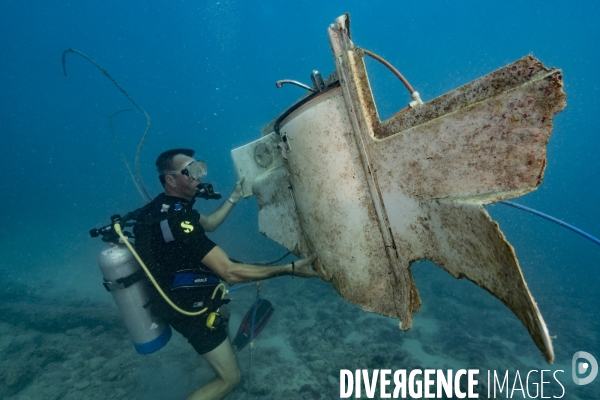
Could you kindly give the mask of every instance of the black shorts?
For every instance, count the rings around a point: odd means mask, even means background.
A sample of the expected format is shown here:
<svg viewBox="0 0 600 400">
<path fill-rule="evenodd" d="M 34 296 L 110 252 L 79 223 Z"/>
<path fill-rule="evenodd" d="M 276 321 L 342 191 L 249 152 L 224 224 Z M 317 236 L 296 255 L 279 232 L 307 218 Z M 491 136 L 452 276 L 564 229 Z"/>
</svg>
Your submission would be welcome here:
<svg viewBox="0 0 600 400">
<path fill-rule="evenodd" d="M 208 312 L 195 316 L 188 316 L 180 313 L 174 309 L 161 298 L 153 300 L 153 312 L 164 321 L 168 323 L 178 332 L 182 334 L 200 355 L 205 354 L 213 350 L 225 341 L 228 337 L 228 325 L 227 321 L 223 320 L 213 329 L 207 328 L 206 323 Z"/>
</svg>

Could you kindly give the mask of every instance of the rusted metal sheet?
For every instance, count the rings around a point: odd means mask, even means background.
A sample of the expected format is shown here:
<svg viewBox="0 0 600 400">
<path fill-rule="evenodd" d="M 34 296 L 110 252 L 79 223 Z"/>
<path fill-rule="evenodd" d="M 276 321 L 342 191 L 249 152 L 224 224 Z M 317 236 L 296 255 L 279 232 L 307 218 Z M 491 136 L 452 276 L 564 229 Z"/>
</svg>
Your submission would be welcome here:
<svg viewBox="0 0 600 400">
<path fill-rule="evenodd" d="M 545 147 L 552 129 L 552 117 L 565 107 L 560 71 L 547 69 L 533 57 L 527 57 L 438 98 L 385 121 L 379 120 L 360 49 L 355 48 L 350 39 L 348 16 L 342 16 L 328 29 L 340 85 L 314 98 L 271 126 L 280 126 L 279 130 L 232 152 L 239 176 L 245 176 L 244 194 L 256 194 L 259 205 L 259 226 L 261 231 L 297 254 L 319 253 L 316 268 L 324 280 L 330 281 L 344 299 L 360 305 L 365 310 L 400 319 L 399 327 L 406 330 L 412 326 L 412 314 L 419 309 L 421 302 L 410 268 L 414 261 L 427 258 L 459 279 L 465 277 L 493 294 L 512 310 L 523 323 L 549 363 L 553 361 L 553 349 L 545 323 L 527 287 L 512 247 L 481 205 L 518 196 L 533 190 L 541 183 L 546 160 Z"/>
</svg>

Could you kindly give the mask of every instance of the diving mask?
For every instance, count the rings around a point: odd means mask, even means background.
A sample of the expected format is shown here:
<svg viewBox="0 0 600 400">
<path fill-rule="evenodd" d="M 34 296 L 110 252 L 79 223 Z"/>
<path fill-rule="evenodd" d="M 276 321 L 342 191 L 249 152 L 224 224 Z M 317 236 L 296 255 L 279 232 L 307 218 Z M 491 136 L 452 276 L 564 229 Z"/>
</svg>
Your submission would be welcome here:
<svg viewBox="0 0 600 400">
<path fill-rule="evenodd" d="M 167 171 L 165 174 L 175 175 L 180 174 L 186 175 L 189 179 L 198 181 L 202 178 L 207 175 L 207 166 L 205 162 L 197 160 L 192 160 L 184 165 L 182 170 L 178 171 Z"/>
</svg>

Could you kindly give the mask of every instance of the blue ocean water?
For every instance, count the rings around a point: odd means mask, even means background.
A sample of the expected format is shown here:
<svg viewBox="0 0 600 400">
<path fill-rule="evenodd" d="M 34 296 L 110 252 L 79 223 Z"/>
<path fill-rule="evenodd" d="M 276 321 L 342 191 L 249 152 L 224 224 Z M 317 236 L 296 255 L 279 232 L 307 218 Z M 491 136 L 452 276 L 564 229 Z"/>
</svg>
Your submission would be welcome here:
<svg viewBox="0 0 600 400">
<path fill-rule="evenodd" d="M 226 194 L 237 181 L 229 151 L 258 138 L 262 127 L 305 93 L 292 85 L 277 90 L 273 82 L 286 78 L 309 82 L 310 71 L 317 68 L 327 77 L 334 69 L 326 28 L 341 14 L 351 12 L 353 42 L 380 54 L 398 68 L 427 101 L 531 53 L 548 66 L 563 69 L 567 108 L 555 117 L 544 181 L 538 190 L 515 200 L 600 236 L 600 156 L 598 82 L 594 73 L 599 61 L 598 5 L 594 2 L 538 1 L 534 2 L 468 1 L 457 2 L 339 1 L 322 2 L 148 1 L 115 2 L 7 1 L 0 3 L 1 33 L 0 118 L 3 147 L 1 186 L 0 274 L 2 278 L 0 322 L 0 394 L 8 398 L 183 398 L 213 374 L 187 344 L 177 339 L 159 354 L 137 359 L 119 322 L 96 329 L 91 315 L 114 309 L 95 262 L 102 243 L 89 237 L 88 229 L 108 223 L 109 216 L 142 206 L 143 202 L 128 177 L 110 133 L 107 119 L 115 112 L 133 107 L 118 89 L 89 62 L 73 54 L 66 55 L 68 76 L 62 74 L 61 53 L 69 47 L 83 52 L 102 65 L 149 114 L 153 124 L 141 155 L 140 170 L 150 192 L 157 195 L 161 189 L 154 172 L 155 156 L 167 148 L 192 147 L 209 163 L 209 181 Z M 468 281 L 457 281 L 432 264 L 422 263 L 413 268 L 424 305 L 411 332 L 398 331 L 394 320 L 368 314 L 342 300 L 327 282 L 277 279 L 265 283 L 264 293 L 279 310 L 265 333 L 253 365 L 254 398 L 339 398 L 339 369 L 372 368 L 478 368 L 482 370 L 565 370 L 559 377 L 566 388 L 565 398 L 598 399 L 599 379 L 587 386 L 574 386 L 571 377 L 571 355 L 580 350 L 600 357 L 598 321 L 600 246 L 548 222 L 500 204 L 486 207 L 515 249 L 528 285 L 554 338 L 556 365 L 547 365 L 518 320 L 501 303 Z M 239 204 L 226 222 L 211 238 L 236 259 L 255 261 L 277 258 L 284 250 L 258 233 L 254 199 Z M 382 116 L 389 116 L 410 101 L 403 87 L 388 71 L 368 61 L 371 82 Z M 117 115 L 113 123 L 131 163 L 146 123 L 142 114 L 136 111 Z M 253 293 L 236 295 L 233 326 L 252 301 Z M 208 214 L 218 203 L 199 200 L 198 209 Z M 310 355 L 307 349 L 316 346 L 315 337 L 322 356 Z M 240 354 L 240 364 L 247 373 L 247 353 Z M 242 398 L 246 389 L 238 389 L 230 398 Z M 130 363 L 116 362 L 125 353 Z"/>
</svg>

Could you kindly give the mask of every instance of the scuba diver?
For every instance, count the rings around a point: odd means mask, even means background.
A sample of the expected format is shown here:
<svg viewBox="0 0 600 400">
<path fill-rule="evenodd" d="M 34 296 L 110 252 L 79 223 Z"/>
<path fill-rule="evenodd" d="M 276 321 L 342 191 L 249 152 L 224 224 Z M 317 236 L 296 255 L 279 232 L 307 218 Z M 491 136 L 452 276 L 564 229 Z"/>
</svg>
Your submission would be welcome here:
<svg viewBox="0 0 600 400">
<path fill-rule="evenodd" d="M 184 336 L 193 347 L 215 370 L 217 377 L 192 393 L 188 399 L 222 399 L 240 382 L 240 371 L 232 345 L 228 339 L 228 312 L 225 305 L 229 300 L 224 299 L 225 289 L 220 280 L 230 284 L 263 280 L 283 275 L 289 275 L 307 278 L 318 276 L 311 263 L 316 259 L 316 255 L 288 264 L 277 266 L 262 266 L 239 263 L 230 260 L 226 253 L 206 236 L 205 231 L 212 232 L 224 221 L 241 197 L 243 178 L 238 182 L 230 196 L 218 209 L 208 216 L 202 215 L 192 208 L 203 177 L 207 174 L 206 164 L 193 158 L 195 151 L 190 149 L 172 149 L 159 155 L 156 165 L 164 192 L 135 213 L 137 222 L 134 226 L 135 248 L 163 293 L 152 287 L 150 305 L 153 315 L 169 324 Z M 266 322 L 272 311 L 269 306 L 261 304 L 257 318 Z M 242 335 L 233 340 L 238 349 L 246 343 Z"/>
</svg>

